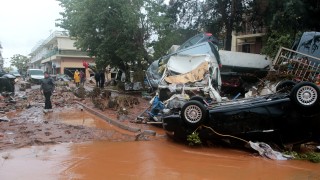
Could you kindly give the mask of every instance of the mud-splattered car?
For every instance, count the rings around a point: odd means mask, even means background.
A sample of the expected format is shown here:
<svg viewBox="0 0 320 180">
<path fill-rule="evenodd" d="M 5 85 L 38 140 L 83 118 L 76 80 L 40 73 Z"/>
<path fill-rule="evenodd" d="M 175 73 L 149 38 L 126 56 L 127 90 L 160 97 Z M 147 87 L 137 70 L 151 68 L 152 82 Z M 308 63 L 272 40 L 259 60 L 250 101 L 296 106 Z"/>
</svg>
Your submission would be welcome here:
<svg viewBox="0 0 320 180">
<path fill-rule="evenodd" d="M 40 69 L 28 69 L 27 72 L 27 77 L 26 79 L 31 82 L 33 83 L 40 84 L 42 79 L 44 79 L 44 71 Z"/>
<path fill-rule="evenodd" d="M 256 97 L 233 100 L 217 103 L 211 103 L 208 99 L 201 97 L 192 97 L 179 111 L 168 113 L 168 115 L 163 117 L 163 127 L 169 136 L 179 140 L 186 140 L 187 136 L 195 132 L 199 133 L 199 138 L 208 140 L 235 139 L 230 136 L 253 141 L 266 141 L 270 140 L 276 143 L 294 142 L 306 139 L 310 140 L 312 138 L 318 141 L 320 140 L 320 105 L 319 101 L 320 91 L 318 86 L 310 82 L 305 82 L 295 83 L 292 81 L 284 81 L 277 86 L 277 93 Z"/>
<path fill-rule="evenodd" d="M 0 92 L 10 92 L 14 93 L 15 89 L 15 81 L 13 81 L 17 78 L 16 77 L 12 75 L 0 70 Z"/>
</svg>

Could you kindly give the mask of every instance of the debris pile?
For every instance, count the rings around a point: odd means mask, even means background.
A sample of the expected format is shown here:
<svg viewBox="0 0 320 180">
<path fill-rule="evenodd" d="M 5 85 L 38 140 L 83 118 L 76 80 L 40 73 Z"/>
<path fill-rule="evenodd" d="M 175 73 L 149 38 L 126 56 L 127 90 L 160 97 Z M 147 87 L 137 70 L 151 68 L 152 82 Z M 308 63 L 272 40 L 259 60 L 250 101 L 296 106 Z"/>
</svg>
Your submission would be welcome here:
<svg viewBox="0 0 320 180">
<path fill-rule="evenodd" d="M 30 108 L 31 106 L 35 106 L 39 107 L 44 105 L 44 97 L 41 92 L 39 88 L 33 88 L 30 83 L 22 82 L 22 81 L 17 84 L 18 88 L 21 91 L 16 91 L 15 94 L 11 92 L 4 92 L 0 93 L 0 114 L 4 114 L 7 112 L 17 110 L 21 110 L 26 108 Z M 52 97 L 52 101 L 54 105 L 60 107 L 64 107 L 72 104 L 74 100 L 78 99 L 73 93 L 71 88 L 65 84 L 63 84 L 57 83 L 57 86 L 54 92 Z"/>
<path fill-rule="evenodd" d="M 118 91 L 106 90 L 101 91 L 101 89 L 99 88 L 94 88 L 92 92 L 90 94 L 91 99 L 95 107 L 103 111 L 108 108 L 111 109 L 115 110 L 120 115 L 127 115 L 128 113 L 127 109 L 132 108 L 140 103 L 137 97 L 132 96 L 128 95 L 123 95 L 119 96 L 119 92 Z"/>
</svg>

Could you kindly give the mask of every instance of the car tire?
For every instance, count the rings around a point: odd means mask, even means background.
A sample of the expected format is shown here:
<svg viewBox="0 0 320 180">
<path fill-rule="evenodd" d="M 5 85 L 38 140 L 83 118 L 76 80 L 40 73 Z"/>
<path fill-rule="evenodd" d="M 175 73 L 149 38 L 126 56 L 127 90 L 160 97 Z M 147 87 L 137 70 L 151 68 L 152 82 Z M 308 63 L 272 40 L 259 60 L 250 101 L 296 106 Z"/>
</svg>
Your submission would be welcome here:
<svg viewBox="0 0 320 180">
<path fill-rule="evenodd" d="M 196 100 L 192 100 L 190 101 L 189 101 L 185 104 L 184 105 L 181 110 L 181 116 L 183 121 L 189 126 L 194 127 L 199 125 L 203 123 L 206 118 L 207 111 L 206 110 L 205 106 L 200 102 Z"/>
<path fill-rule="evenodd" d="M 309 82 L 300 82 L 294 86 L 291 92 L 291 100 L 293 100 L 297 105 L 301 107 L 308 108 L 312 107 L 318 104 L 319 103 L 319 99 L 320 91 L 318 87 L 313 83 Z"/>
<path fill-rule="evenodd" d="M 276 86 L 276 90 L 277 92 L 286 93 L 290 93 L 292 89 L 296 84 L 297 83 L 291 80 L 286 80 L 281 82 Z"/>
</svg>

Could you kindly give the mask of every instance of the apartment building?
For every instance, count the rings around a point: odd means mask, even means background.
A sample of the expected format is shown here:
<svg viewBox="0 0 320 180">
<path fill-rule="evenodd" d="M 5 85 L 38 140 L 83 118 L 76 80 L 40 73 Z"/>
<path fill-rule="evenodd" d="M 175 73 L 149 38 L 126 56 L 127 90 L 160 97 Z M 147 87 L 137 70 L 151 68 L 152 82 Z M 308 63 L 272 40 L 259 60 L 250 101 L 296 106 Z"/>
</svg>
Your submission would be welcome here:
<svg viewBox="0 0 320 180">
<path fill-rule="evenodd" d="M 260 54 L 264 43 L 263 42 L 263 36 L 265 36 L 266 32 L 266 28 L 263 28 L 258 31 L 254 31 L 250 30 L 248 31 L 244 31 L 240 33 L 234 33 L 232 39 L 232 46 L 231 51 L 242 52 L 258 54 Z"/>
<path fill-rule="evenodd" d="M 260 54 L 264 43 L 263 41 L 263 37 L 265 36 L 267 31 L 267 27 L 263 25 L 263 20 L 256 17 L 251 17 L 255 15 L 245 14 L 247 15 L 243 15 L 243 16 L 245 20 L 243 24 L 242 25 L 242 29 L 244 29 L 240 32 L 236 32 L 234 31 L 232 35 L 232 44 L 231 51 L 242 52 L 252 53 L 256 54 Z M 262 14 L 266 11 L 268 4 L 268 0 L 259 0 L 258 3 L 259 12 Z"/>
<path fill-rule="evenodd" d="M 31 62 L 30 60 L 29 68 L 36 68 L 41 69 L 48 72 L 52 74 L 66 74 L 72 77 L 73 73 L 76 69 L 85 71 L 83 64 L 84 61 L 88 63 L 94 63 L 94 58 L 87 56 L 87 53 L 78 49 L 74 46 L 75 40 L 71 38 L 66 31 L 54 31 L 48 38 L 43 41 L 39 42 L 31 51 L 30 56 Z M 87 68 L 86 73 L 86 77 L 90 77 L 90 73 Z"/>
</svg>

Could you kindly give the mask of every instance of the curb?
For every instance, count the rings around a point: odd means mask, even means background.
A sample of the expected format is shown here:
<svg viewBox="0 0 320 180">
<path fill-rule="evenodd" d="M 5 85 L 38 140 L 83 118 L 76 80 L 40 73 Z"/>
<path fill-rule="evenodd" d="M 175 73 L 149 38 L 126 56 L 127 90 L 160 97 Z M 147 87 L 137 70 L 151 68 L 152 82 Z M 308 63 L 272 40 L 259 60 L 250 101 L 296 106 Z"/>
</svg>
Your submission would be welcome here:
<svg viewBox="0 0 320 180">
<path fill-rule="evenodd" d="M 83 107 L 88 111 L 93 114 L 101 118 L 107 122 L 118 127 L 122 129 L 127 130 L 131 132 L 141 132 L 141 129 L 140 128 L 132 127 L 129 126 L 112 119 L 109 118 L 103 114 L 92 109 L 81 103 L 77 101 L 74 101 Z"/>
</svg>

